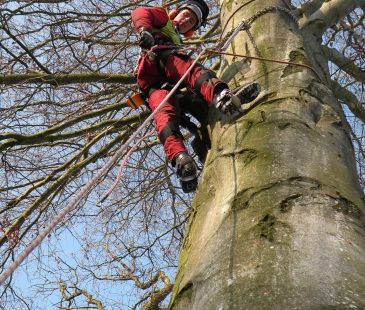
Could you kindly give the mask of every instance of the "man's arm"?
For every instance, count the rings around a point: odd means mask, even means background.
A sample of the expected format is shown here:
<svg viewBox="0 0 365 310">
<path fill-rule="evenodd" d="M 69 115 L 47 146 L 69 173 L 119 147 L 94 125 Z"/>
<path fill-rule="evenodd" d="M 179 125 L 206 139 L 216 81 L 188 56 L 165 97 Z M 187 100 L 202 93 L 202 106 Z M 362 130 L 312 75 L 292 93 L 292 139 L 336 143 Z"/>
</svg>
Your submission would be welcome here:
<svg viewBox="0 0 365 310">
<path fill-rule="evenodd" d="M 138 32 L 142 28 L 151 30 L 154 28 L 161 28 L 166 25 L 168 20 L 168 16 L 164 8 L 160 7 L 141 7 L 132 11 L 131 16 L 134 27 Z"/>
</svg>

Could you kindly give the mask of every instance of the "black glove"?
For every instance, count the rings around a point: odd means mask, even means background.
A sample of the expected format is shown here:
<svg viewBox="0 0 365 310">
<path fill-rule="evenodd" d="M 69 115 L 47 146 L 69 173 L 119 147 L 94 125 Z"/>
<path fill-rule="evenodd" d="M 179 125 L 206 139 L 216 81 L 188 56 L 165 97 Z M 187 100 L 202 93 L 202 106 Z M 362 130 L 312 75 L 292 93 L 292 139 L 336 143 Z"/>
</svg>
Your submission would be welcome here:
<svg viewBox="0 0 365 310">
<path fill-rule="evenodd" d="M 139 46 L 144 49 L 150 49 L 154 44 L 155 46 L 155 41 L 151 31 L 149 29 L 145 28 L 141 28 L 139 34 Z"/>
</svg>

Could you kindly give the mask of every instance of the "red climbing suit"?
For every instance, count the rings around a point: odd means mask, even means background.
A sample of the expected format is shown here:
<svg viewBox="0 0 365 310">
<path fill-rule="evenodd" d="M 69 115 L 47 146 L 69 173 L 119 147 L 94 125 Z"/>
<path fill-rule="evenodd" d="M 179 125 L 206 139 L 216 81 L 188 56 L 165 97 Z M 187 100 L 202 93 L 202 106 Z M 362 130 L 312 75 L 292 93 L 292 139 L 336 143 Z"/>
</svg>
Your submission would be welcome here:
<svg viewBox="0 0 365 310">
<path fill-rule="evenodd" d="M 169 92 L 165 89 L 161 89 L 162 85 L 168 82 L 174 85 L 187 70 L 193 61 L 189 56 L 183 55 L 176 52 L 167 53 L 164 63 L 164 68 L 159 64 L 160 58 L 154 56 L 150 53 L 146 53 L 140 57 L 138 64 L 137 81 L 139 86 L 148 96 L 148 104 L 153 111 Z M 131 14 L 133 24 L 137 31 L 142 27 L 152 30 L 156 45 L 151 50 L 157 54 L 162 51 L 166 51 L 171 50 L 171 45 L 181 43 L 181 39 L 172 24 L 165 9 L 160 7 L 141 7 L 134 10 Z M 208 103 L 212 103 L 214 92 L 214 88 L 223 82 L 217 79 L 212 71 L 206 69 L 198 63 L 190 72 L 184 80 L 185 85 L 201 94 Z M 160 136 L 164 128 L 170 124 L 174 124 L 177 129 L 180 122 L 180 110 L 174 95 L 154 117 L 157 131 Z M 187 151 L 179 134 L 175 132 L 170 131 L 170 135 L 168 135 L 164 142 L 164 147 L 166 154 L 170 161 L 181 151 Z"/>
</svg>

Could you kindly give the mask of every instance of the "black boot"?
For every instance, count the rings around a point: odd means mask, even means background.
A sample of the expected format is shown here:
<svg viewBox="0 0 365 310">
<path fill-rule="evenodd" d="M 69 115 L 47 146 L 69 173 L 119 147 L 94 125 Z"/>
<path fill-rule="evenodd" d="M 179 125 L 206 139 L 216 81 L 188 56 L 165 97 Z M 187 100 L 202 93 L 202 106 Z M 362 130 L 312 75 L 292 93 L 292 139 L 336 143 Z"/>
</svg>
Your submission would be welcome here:
<svg viewBox="0 0 365 310">
<path fill-rule="evenodd" d="M 185 193 L 193 192 L 196 188 L 198 183 L 198 175 L 197 166 L 195 162 L 192 157 L 188 154 L 184 152 L 179 152 L 174 158 L 172 162 L 174 167 L 176 168 L 176 172 L 181 184 L 182 188 Z"/>
<path fill-rule="evenodd" d="M 227 88 L 223 88 L 223 89 L 217 91 L 215 95 L 214 94 L 213 104 L 219 111 L 228 116 L 235 116 L 241 113 L 241 106 L 240 99 L 236 96 Z"/>
<path fill-rule="evenodd" d="M 235 94 L 239 99 L 241 104 L 245 104 L 250 102 L 257 98 L 261 90 L 261 88 L 259 84 L 255 82 L 251 82 L 251 83 L 244 85 L 240 87 L 234 92 Z"/>
</svg>

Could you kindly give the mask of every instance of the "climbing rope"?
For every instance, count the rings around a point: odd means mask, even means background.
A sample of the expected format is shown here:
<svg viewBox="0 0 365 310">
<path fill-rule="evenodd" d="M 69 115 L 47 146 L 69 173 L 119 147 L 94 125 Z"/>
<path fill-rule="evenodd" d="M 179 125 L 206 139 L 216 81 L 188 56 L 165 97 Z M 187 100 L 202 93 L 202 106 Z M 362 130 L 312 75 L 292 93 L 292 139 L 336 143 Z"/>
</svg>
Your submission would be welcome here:
<svg viewBox="0 0 365 310">
<path fill-rule="evenodd" d="M 308 69 L 310 69 L 316 76 L 320 81 L 322 79 L 321 78 L 314 68 L 308 65 L 304 64 L 287 61 L 261 57 L 255 56 L 244 55 L 235 53 L 231 53 L 219 51 L 212 49 L 208 48 L 206 49 L 207 53 L 223 55 L 231 56 L 235 57 L 239 57 L 248 59 L 264 61 L 269 62 L 284 64 L 301 67 Z"/>
<path fill-rule="evenodd" d="M 57 225 L 62 221 L 64 217 L 74 209 L 77 204 L 93 187 L 97 182 L 120 157 L 130 144 L 144 128 L 148 125 L 155 115 L 165 104 L 169 100 L 180 85 L 196 64 L 200 58 L 205 52 L 204 48 L 198 55 L 184 74 L 158 106 L 145 120 L 130 137 L 108 161 L 91 179 L 88 183 L 84 185 L 78 193 L 44 229 L 44 230 L 40 232 L 38 236 L 33 239 L 30 243 L 8 267 L 0 275 L 0 284 L 4 283 L 9 276 L 14 272 L 25 259 L 43 240 L 53 229 Z"/>
<path fill-rule="evenodd" d="M 286 14 L 293 20 L 296 25 L 298 25 L 298 21 L 297 17 L 293 13 L 293 12 L 286 8 L 278 6 L 269 6 L 257 12 L 252 16 L 246 20 L 241 21 L 238 26 L 234 28 L 226 34 L 224 38 L 221 38 L 218 42 L 215 47 L 211 48 L 207 48 L 207 53 L 226 55 L 261 61 L 277 63 L 284 64 L 306 68 L 311 70 L 316 76 L 320 81 L 321 78 L 314 68 L 306 64 L 274 59 L 266 57 L 252 56 L 233 53 L 222 52 L 228 48 L 228 47 L 240 31 L 246 31 L 249 38 L 257 53 L 259 49 L 257 46 L 250 30 L 252 24 L 255 20 L 264 15 L 271 12 L 281 12 Z M 226 27 L 229 21 L 238 11 L 238 8 L 229 18 L 224 28 Z M 256 0 L 252 0 L 239 7 L 240 10 L 244 6 L 250 4 Z"/>
<path fill-rule="evenodd" d="M 110 188 L 106 191 L 101 199 L 100 198 L 99 204 L 101 204 L 107 199 L 110 194 L 115 188 L 119 182 L 121 177 L 122 171 L 129 157 L 143 140 L 150 136 L 154 135 L 154 131 L 150 131 L 145 135 L 140 138 L 130 149 L 124 157 L 122 162 L 118 170 L 117 176 L 114 182 Z"/>
</svg>

